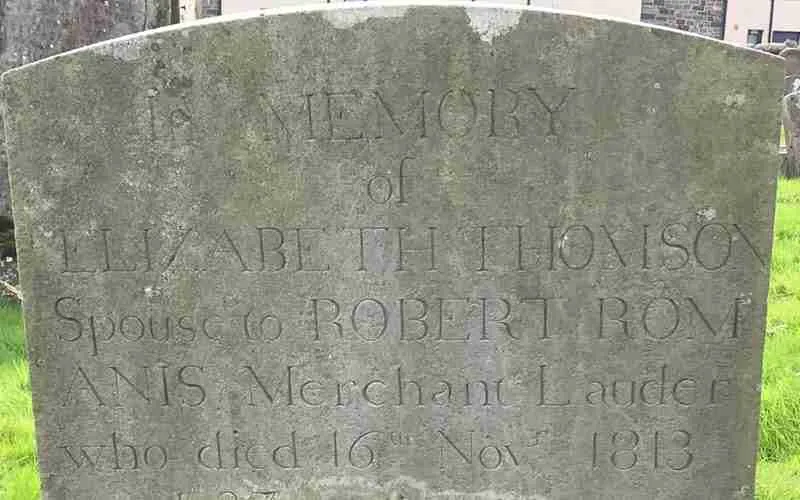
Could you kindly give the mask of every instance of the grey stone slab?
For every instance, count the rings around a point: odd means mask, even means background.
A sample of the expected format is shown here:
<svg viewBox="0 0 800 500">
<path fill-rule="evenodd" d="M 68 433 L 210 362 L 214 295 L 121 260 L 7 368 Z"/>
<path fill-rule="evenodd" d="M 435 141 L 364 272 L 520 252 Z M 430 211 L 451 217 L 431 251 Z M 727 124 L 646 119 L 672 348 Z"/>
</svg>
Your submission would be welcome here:
<svg viewBox="0 0 800 500">
<path fill-rule="evenodd" d="M 61 52 L 97 42 L 169 24 L 172 17 L 169 0 L 88 1 L 68 0 L 4 0 L 0 6 L 0 22 L 2 26 L 0 33 L 0 70 L 4 71 L 13 67 L 32 62 Z M 4 154 L 0 161 L 0 217 L 11 217 L 11 202 L 9 191 L 7 167 Z M 1 241 L 0 248 L 4 253 L 13 248 L 13 243 Z"/>
<path fill-rule="evenodd" d="M 784 66 L 779 58 L 660 28 L 533 10 L 479 5 L 388 5 L 369 3 L 220 19 L 128 37 L 45 60 L 4 74 L 5 108 L 41 470 L 46 499 L 649 499 L 751 499 L 757 446 L 760 371 L 776 177 L 777 124 Z"/>
</svg>

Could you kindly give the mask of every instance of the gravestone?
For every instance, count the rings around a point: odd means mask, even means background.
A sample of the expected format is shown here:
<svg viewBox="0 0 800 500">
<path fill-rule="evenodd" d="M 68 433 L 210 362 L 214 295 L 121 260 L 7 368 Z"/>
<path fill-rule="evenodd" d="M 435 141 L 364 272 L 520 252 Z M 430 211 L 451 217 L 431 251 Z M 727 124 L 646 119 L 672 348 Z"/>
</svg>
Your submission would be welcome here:
<svg viewBox="0 0 800 500">
<path fill-rule="evenodd" d="M 717 499 L 752 498 L 758 431 L 759 384 L 774 204 L 777 123 L 783 68 L 779 58 L 660 28 L 519 8 L 471 4 L 410 5 L 369 3 L 230 17 L 123 38 L 45 60 L 4 74 L 5 106 L 41 472 L 46 499 Z"/>
<path fill-rule="evenodd" d="M 0 4 L 0 17 L 2 24 L 0 35 L 0 67 L 2 71 L 64 51 L 131 33 L 173 23 L 173 10 L 170 0 L 134 0 L 123 2 L 94 1 L 6 0 Z M 11 224 L 11 203 L 5 154 L 0 159 L 0 224 Z M 0 253 L 6 255 L 13 254 L 14 246 L 12 231 L 4 227 L 0 229 Z"/>
</svg>

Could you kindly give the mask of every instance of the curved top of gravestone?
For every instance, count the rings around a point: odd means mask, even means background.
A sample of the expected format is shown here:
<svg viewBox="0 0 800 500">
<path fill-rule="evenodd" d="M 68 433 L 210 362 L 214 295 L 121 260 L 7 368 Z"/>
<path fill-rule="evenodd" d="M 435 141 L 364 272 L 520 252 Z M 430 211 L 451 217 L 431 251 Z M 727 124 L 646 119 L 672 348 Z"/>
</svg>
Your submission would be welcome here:
<svg viewBox="0 0 800 500">
<path fill-rule="evenodd" d="M 9 72 L 21 70 L 83 52 L 113 53 L 122 58 L 136 58 L 147 39 L 176 32 L 184 32 L 217 25 L 233 25 L 251 23 L 257 23 L 259 19 L 268 17 L 300 15 L 321 17 L 338 29 L 352 28 L 371 19 L 404 18 L 409 10 L 424 8 L 463 10 L 470 26 L 483 41 L 492 43 L 497 36 L 508 34 L 519 26 L 523 16 L 559 17 L 565 22 L 576 22 L 580 19 L 588 23 L 619 24 L 668 36 L 695 38 L 698 43 L 704 42 L 744 52 L 767 59 L 772 58 L 779 59 L 776 55 L 694 33 L 671 28 L 595 14 L 589 14 L 566 10 L 511 4 L 480 2 L 436 0 L 375 0 L 367 3 L 315 4 L 290 6 L 256 10 L 244 13 L 212 17 L 188 23 L 182 23 L 136 33 L 78 48 L 13 68 Z"/>
<path fill-rule="evenodd" d="M 141 121 L 168 112 L 166 130 L 152 133 L 154 138 L 180 130 L 191 131 L 190 143 L 199 140 L 225 121 L 209 119 L 227 107 L 240 108 L 249 99 L 262 99 L 274 136 L 290 150 L 289 144 L 325 133 L 334 141 L 368 140 L 371 133 L 358 126 L 351 130 L 336 130 L 335 120 L 293 129 L 278 101 L 289 99 L 289 89 L 295 89 L 312 102 L 321 95 L 329 106 L 367 106 L 364 95 L 379 95 L 382 86 L 396 86 L 393 92 L 405 98 L 427 85 L 422 93 L 449 89 L 422 118 L 444 120 L 444 137 L 469 135 L 487 126 L 494 135 L 496 125 L 510 130 L 519 126 L 516 107 L 530 97 L 553 119 L 543 136 L 546 149 L 552 147 L 554 136 L 590 137 L 586 147 L 636 136 L 620 132 L 637 120 L 676 118 L 682 125 L 676 136 L 682 136 L 690 122 L 707 127 L 699 112 L 702 106 L 734 110 L 755 97 L 728 90 L 741 84 L 758 88 L 757 93 L 770 92 L 767 71 L 782 72 L 781 58 L 693 34 L 648 25 L 521 6 L 423 1 L 410 3 L 389 2 L 289 7 L 210 19 L 143 32 L 67 52 L 4 73 L 5 108 L 12 111 L 36 93 L 47 94 L 59 81 L 74 100 L 76 117 L 84 109 L 79 94 L 107 95 L 94 114 L 109 112 L 108 119 L 118 119 L 116 108 L 125 108 L 129 114 L 125 126 L 142 127 Z M 392 106 L 381 93 L 373 121 L 411 138 L 407 127 L 395 122 Z M 585 106 L 571 110 L 580 117 L 570 129 L 558 130 L 557 107 L 565 104 Z M 462 123 L 449 110 L 471 105 L 476 127 Z M 491 96 L 487 116 L 472 93 Z M 13 149 L 16 139 L 12 120 L 8 145 Z M 616 87 L 613 100 L 598 95 Z M 563 95 L 567 92 L 582 96 L 579 100 Z M 506 86 L 524 90 L 509 90 L 495 91 Z M 716 139 L 725 139 L 721 129 Z"/>
</svg>

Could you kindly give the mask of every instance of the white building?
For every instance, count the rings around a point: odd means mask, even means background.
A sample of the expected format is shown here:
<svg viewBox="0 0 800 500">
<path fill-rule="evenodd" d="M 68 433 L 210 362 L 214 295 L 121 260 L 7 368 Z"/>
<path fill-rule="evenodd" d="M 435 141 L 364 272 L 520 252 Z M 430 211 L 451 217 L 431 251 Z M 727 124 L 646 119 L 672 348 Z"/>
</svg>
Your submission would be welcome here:
<svg viewBox="0 0 800 500">
<path fill-rule="evenodd" d="M 788 39 L 800 41 L 800 1 L 796 0 L 728 0 L 725 28 L 725 40 L 744 45 L 753 45 L 757 43 L 776 42 L 782 42 Z"/>
</svg>

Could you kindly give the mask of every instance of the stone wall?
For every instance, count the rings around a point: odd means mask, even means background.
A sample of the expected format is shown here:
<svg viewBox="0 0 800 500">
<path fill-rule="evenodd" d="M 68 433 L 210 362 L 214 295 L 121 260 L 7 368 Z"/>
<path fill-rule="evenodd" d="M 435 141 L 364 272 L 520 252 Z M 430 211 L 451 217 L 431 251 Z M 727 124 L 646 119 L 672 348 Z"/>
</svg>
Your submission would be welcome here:
<svg viewBox="0 0 800 500">
<path fill-rule="evenodd" d="M 665 26 L 717 38 L 722 38 L 724 25 L 724 10 L 725 0 L 643 0 L 641 19 L 644 22 Z"/>
<path fill-rule="evenodd" d="M 111 2 L 100 0 L 7 0 L 0 2 L 2 29 L 2 45 L 0 49 L 0 69 L 4 70 L 85 45 L 168 24 L 170 17 L 170 0 Z"/>
</svg>

